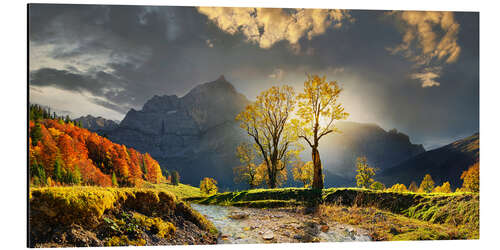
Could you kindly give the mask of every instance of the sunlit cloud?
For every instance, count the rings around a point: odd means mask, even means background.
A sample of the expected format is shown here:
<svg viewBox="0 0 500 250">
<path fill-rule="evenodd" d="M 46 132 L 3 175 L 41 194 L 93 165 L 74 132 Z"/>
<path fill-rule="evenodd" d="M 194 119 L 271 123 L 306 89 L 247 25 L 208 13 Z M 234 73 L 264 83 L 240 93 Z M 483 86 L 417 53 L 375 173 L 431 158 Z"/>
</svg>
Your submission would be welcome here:
<svg viewBox="0 0 500 250">
<path fill-rule="evenodd" d="M 338 28 L 342 27 L 344 23 L 354 21 L 348 10 L 305 9 L 249 8 L 209 7 L 197 7 L 198 11 L 206 16 L 222 30 L 230 34 L 235 34 L 240 32 L 246 37 L 249 42 L 257 44 L 262 48 L 267 49 L 271 48 L 275 43 L 285 40 L 289 42 L 293 49 L 297 50 L 298 43 L 301 38 L 305 37 L 310 40 L 315 36 L 325 33 L 328 28 Z"/>
<path fill-rule="evenodd" d="M 435 80 L 441 76 L 441 70 L 443 65 L 453 63 L 457 61 L 461 51 L 461 48 L 457 42 L 460 25 L 456 21 L 452 12 L 413 11 L 393 11 L 386 14 L 396 17 L 396 21 L 401 25 L 401 29 L 403 36 L 402 43 L 392 48 L 387 49 L 393 54 L 399 54 L 411 61 L 415 63 L 416 72 L 411 74 L 411 78 L 420 80 L 423 87 L 439 86 L 440 84 Z"/>
<path fill-rule="evenodd" d="M 416 73 L 411 74 L 411 78 L 420 80 L 422 84 L 422 87 L 429 87 L 438 86 L 441 84 L 435 80 L 435 79 L 439 77 L 440 69 L 432 69 L 428 69 L 428 72 Z"/>
</svg>

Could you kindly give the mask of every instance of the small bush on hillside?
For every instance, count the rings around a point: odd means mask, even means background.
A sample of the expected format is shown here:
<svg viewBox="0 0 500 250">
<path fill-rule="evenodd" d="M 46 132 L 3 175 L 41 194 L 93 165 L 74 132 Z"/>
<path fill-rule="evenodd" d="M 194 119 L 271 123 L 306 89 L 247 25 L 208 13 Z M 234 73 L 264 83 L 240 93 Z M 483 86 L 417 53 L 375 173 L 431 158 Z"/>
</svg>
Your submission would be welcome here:
<svg viewBox="0 0 500 250">
<path fill-rule="evenodd" d="M 419 190 L 419 192 L 428 193 L 432 192 L 434 188 L 435 184 L 435 183 L 432 178 L 429 174 L 426 174 L 420 185 Z"/>
<path fill-rule="evenodd" d="M 357 168 L 356 172 L 359 173 L 354 177 L 356 178 L 357 186 L 363 188 L 369 188 L 370 186 L 374 181 L 372 177 L 376 175 L 375 174 L 376 169 L 368 165 L 366 157 L 358 157 L 357 160 Z"/>
<path fill-rule="evenodd" d="M 200 190 L 205 193 L 208 194 L 213 194 L 217 193 L 218 189 L 216 185 L 217 185 L 217 181 L 215 179 L 207 177 L 205 177 L 200 183 Z"/>
<path fill-rule="evenodd" d="M 377 190 L 384 190 L 386 188 L 384 184 L 380 182 L 376 181 L 374 182 L 370 185 L 370 189 Z"/>
<path fill-rule="evenodd" d="M 462 181 L 463 179 L 462 191 L 475 192 L 479 192 L 479 162 L 471 166 L 470 166 L 468 170 L 463 172 L 461 176 Z"/>
<path fill-rule="evenodd" d="M 409 188 L 408 186 L 408 191 L 416 193 L 417 191 L 418 193 L 418 187 L 415 181 L 412 181 L 410 184 Z"/>
<path fill-rule="evenodd" d="M 172 170 L 171 177 L 171 181 L 173 185 L 179 185 L 180 181 L 180 177 L 178 171 L 174 170 L 173 172 Z"/>
<path fill-rule="evenodd" d="M 441 185 L 443 186 L 437 186 L 434 190 L 433 192 L 438 193 L 450 193 L 452 192 L 450 187 L 450 183 L 448 182 L 446 182 Z"/>
<path fill-rule="evenodd" d="M 391 187 L 385 190 L 392 192 L 397 192 L 399 193 L 406 192 L 408 191 L 405 185 L 404 184 L 400 184 L 399 183 L 395 184 Z"/>
</svg>

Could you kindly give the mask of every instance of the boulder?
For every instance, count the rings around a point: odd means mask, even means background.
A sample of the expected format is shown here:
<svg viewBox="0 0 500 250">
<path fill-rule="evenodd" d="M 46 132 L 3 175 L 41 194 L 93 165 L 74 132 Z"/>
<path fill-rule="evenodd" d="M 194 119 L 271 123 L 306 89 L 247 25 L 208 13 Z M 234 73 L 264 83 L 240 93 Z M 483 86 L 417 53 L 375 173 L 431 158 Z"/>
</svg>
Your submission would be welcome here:
<svg viewBox="0 0 500 250">
<path fill-rule="evenodd" d="M 266 231 L 262 236 L 263 239 L 266 240 L 270 240 L 274 239 L 274 233 L 271 231 Z"/>
<path fill-rule="evenodd" d="M 228 217 L 232 219 L 244 219 L 248 218 L 248 214 L 241 212 L 232 212 Z"/>
</svg>

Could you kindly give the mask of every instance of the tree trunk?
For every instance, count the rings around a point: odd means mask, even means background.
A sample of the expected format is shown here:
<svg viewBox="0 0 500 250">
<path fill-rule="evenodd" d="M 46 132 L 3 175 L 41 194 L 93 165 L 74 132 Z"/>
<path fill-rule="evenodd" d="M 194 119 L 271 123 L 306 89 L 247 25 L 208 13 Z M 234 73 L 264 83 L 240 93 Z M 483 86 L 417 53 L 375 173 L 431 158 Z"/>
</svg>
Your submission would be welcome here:
<svg viewBox="0 0 500 250">
<path fill-rule="evenodd" d="M 319 151 L 318 151 L 317 147 L 313 147 L 312 150 L 312 157 L 314 168 L 314 174 L 312 188 L 315 189 L 323 189 L 324 185 L 323 180 L 322 167 L 320 159 Z"/>
<path fill-rule="evenodd" d="M 276 175 L 272 173 L 269 176 L 269 188 L 273 189 L 276 188 Z"/>
<path fill-rule="evenodd" d="M 270 159 L 270 167 L 268 167 L 268 168 L 269 188 L 273 189 L 276 188 L 277 167 L 277 160 Z"/>
</svg>

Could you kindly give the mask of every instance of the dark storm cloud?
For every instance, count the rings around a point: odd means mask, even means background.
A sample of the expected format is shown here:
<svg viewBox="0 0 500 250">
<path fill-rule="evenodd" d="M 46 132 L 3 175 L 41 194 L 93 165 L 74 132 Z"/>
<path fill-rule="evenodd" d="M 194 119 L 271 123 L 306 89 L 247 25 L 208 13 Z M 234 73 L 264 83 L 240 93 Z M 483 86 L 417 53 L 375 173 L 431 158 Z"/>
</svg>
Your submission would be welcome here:
<svg viewBox="0 0 500 250">
<path fill-rule="evenodd" d="M 91 102 L 99 105 L 109 109 L 117 111 L 121 113 L 125 113 L 125 112 L 129 111 L 130 108 L 112 103 L 108 101 L 96 98 L 90 98 L 90 100 Z"/>
<path fill-rule="evenodd" d="M 88 91 L 94 94 L 102 94 L 102 90 L 105 85 L 96 78 L 84 75 L 72 73 L 68 71 L 64 70 L 59 70 L 48 68 L 43 68 L 36 71 L 30 73 L 30 85 L 35 86 L 56 86 L 66 90 L 77 91 L 77 92 Z"/>
<path fill-rule="evenodd" d="M 408 133 L 414 142 L 427 144 L 441 143 L 457 136 L 471 134 L 479 129 L 478 76 L 478 13 L 455 13 L 455 19 L 460 25 L 457 43 L 462 47 L 457 62 L 444 67 L 439 78 L 440 87 L 422 88 L 419 79 L 412 79 L 413 63 L 402 56 L 392 55 L 386 49 L 398 46 L 402 40 L 402 34 L 392 19 L 380 11 L 350 11 L 355 21 L 334 29 L 326 29 L 324 33 L 309 38 L 303 37 L 293 46 L 286 40 L 275 42 L 270 49 L 263 49 L 258 44 L 249 42 L 247 37 L 241 33 L 228 34 L 194 8 L 188 7 L 108 6 L 78 5 L 30 5 L 29 18 L 30 54 L 40 56 L 36 58 L 30 57 L 30 86 L 53 86 L 70 91 L 91 93 L 89 101 L 124 114 L 129 107 L 140 108 L 152 95 L 173 94 L 183 95 L 197 84 L 213 80 L 223 73 L 237 89 L 252 99 L 261 91 L 276 83 L 286 83 L 300 87 L 306 73 L 320 73 L 337 78 L 344 87 L 346 96 L 357 103 L 350 103 L 353 117 L 368 117 L 385 128 L 395 127 L 402 132 Z M 354 104 L 361 107 L 363 113 L 358 112 Z"/>
</svg>

